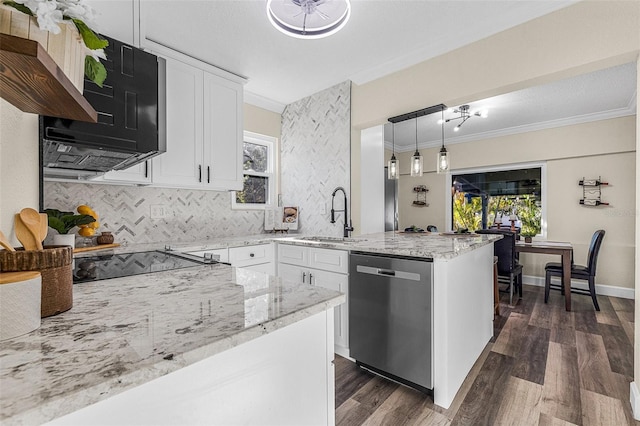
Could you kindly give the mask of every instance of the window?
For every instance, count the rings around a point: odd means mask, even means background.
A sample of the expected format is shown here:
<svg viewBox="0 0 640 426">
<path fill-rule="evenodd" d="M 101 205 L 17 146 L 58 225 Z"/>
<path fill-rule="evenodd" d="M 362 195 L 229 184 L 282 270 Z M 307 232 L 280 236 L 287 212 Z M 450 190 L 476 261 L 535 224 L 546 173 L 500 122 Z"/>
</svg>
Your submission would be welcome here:
<svg viewBox="0 0 640 426">
<path fill-rule="evenodd" d="M 243 156 L 244 182 L 243 191 L 231 191 L 232 203 L 232 208 L 237 209 L 263 209 L 267 206 L 274 204 L 275 191 L 274 156 L 274 150 L 276 139 L 271 137 L 244 131 Z"/>
<path fill-rule="evenodd" d="M 521 234 L 534 236 L 544 234 L 545 223 L 543 204 L 544 165 L 533 165 L 510 169 L 488 169 L 469 172 L 452 173 L 451 190 L 452 197 L 451 204 L 451 210 L 452 230 L 467 229 L 472 232 L 478 229 L 485 229 L 495 227 L 510 227 L 513 219 L 516 227 L 520 229 Z"/>
</svg>

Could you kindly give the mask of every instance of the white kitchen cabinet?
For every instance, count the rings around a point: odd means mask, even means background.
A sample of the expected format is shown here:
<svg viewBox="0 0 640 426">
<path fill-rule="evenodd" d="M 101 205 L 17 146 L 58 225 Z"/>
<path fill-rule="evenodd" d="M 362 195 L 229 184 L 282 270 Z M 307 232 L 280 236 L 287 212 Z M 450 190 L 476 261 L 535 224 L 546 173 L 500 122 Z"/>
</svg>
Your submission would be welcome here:
<svg viewBox="0 0 640 426">
<path fill-rule="evenodd" d="M 243 186 L 242 151 L 243 139 L 243 94 L 242 79 L 230 75 L 226 78 L 220 74 L 228 74 L 180 53 L 148 41 L 144 41 L 153 53 L 166 58 L 166 98 L 167 112 L 166 117 L 167 149 L 165 153 L 153 158 L 153 186 L 217 190 L 241 190 Z"/>
<path fill-rule="evenodd" d="M 203 71 L 179 61 L 166 58 L 166 117 L 167 149 L 165 153 L 155 157 L 152 161 L 154 170 L 153 183 L 158 185 L 181 186 L 202 186 L 203 146 Z"/>
<path fill-rule="evenodd" d="M 128 44 L 135 46 L 139 46 L 139 4 L 140 0 L 118 0 L 116 7 L 113 0 L 87 0 L 86 4 L 90 6 L 97 12 L 95 15 L 95 22 L 101 33 L 107 36 Z"/>
<path fill-rule="evenodd" d="M 235 267 L 244 268 L 273 275 L 275 274 L 274 253 L 274 245 L 270 243 L 266 244 L 261 244 L 246 246 L 229 248 L 229 263 Z"/>
<path fill-rule="evenodd" d="M 334 355 L 329 349 L 332 345 L 333 316 L 325 311 L 184 367 L 52 421 L 51 425 L 82 425 L 98 423 L 116 425 L 146 425 L 150 424 L 183 425 L 207 424 L 335 425 L 335 378 Z"/>
<path fill-rule="evenodd" d="M 348 296 L 348 251 L 325 249 L 282 244 L 278 244 L 278 266 L 277 273 L 282 279 L 299 282 L 339 291 Z M 348 302 L 334 308 L 334 322 L 335 352 L 347 357 L 349 344 L 348 335 Z"/>
</svg>

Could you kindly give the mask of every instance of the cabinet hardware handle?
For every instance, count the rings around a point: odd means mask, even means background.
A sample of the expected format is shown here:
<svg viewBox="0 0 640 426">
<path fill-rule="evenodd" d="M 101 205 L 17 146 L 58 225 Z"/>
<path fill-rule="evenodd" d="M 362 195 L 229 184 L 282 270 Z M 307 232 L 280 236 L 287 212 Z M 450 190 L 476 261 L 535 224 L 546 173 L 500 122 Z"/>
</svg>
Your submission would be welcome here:
<svg viewBox="0 0 640 426">
<path fill-rule="evenodd" d="M 202 182 L 202 165 L 198 165 L 199 181 L 200 182 Z"/>
<path fill-rule="evenodd" d="M 309 284 L 313 285 L 312 279 L 313 277 L 312 273 L 309 273 Z"/>
<path fill-rule="evenodd" d="M 253 258 L 255 255 L 254 253 L 250 253 L 249 256 Z"/>
<path fill-rule="evenodd" d="M 207 166 L 207 183 L 210 183 L 210 166 Z"/>
<path fill-rule="evenodd" d="M 147 178 L 148 178 L 148 177 L 149 162 L 145 160 L 145 170 L 144 177 Z"/>
<path fill-rule="evenodd" d="M 305 283 L 306 276 L 306 272 L 303 272 L 302 275 L 302 282 Z"/>
</svg>

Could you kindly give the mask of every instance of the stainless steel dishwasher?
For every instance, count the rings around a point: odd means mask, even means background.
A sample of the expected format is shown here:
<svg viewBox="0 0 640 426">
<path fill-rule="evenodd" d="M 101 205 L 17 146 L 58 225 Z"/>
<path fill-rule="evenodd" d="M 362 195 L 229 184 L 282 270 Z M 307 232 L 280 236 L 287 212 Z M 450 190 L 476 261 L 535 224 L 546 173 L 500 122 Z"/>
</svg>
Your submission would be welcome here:
<svg viewBox="0 0 640 426">
<path fill-rule="evenodd" d="M 350 256 L 349 297 L 349 320 L 350 356 L 356 360 L 357 364 L 374 372 L 425 392 L 432 390 L 432 328 L 433 312 L 432 299 L 433 264 L 431 259 L 392 257 L 367 253 L 352 252 Z"/>
</svg>

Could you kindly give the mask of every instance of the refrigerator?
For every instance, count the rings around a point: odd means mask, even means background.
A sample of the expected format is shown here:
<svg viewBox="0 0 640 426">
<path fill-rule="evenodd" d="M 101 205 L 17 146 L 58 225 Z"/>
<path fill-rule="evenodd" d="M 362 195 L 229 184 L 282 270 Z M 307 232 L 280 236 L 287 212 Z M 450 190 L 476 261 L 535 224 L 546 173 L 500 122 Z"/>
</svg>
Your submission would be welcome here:
<svg viewBox="0 0 640 426">
<path fill-rule="evenodd" d="M 384 179 L 385 183 L 384 188 L 384 195 L 385 227 L 385 231 L 393 231 L 398 229 L 398 211 L 397 213 L 398 202 L 397 198 L 398 192 L 398 180 L 388 179 L 388 169 L 385 165 L 384 170 Z"/>
</svg>

